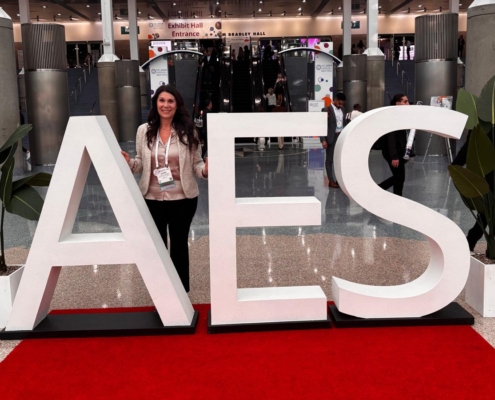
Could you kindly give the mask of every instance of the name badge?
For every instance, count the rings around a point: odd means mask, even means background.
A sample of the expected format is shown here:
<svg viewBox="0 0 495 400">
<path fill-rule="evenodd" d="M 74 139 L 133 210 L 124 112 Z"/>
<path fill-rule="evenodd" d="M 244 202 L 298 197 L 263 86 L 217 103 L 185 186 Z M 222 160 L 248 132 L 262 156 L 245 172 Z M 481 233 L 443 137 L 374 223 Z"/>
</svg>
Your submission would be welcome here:
<svg viewBox="0 0 495 400">
<path fill-rule="evenodd" d="M 162 167 L 164 168 L 156 169 L 154 171 L 154 175 L 157 176 L 158 181 L 159 185 L 161 191 L 169 190 L 175 187 L 175 185 L 170 167 Z"/>
</svg>

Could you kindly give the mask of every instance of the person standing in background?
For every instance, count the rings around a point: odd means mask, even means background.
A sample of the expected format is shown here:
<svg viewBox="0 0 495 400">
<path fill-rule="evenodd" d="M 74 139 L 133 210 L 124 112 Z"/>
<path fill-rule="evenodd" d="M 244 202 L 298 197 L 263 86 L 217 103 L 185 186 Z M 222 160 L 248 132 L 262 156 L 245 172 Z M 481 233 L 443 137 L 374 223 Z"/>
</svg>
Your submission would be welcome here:
<svg viewBox="0 0 495 400">
<path fill-rule="evenodd" d="M 382 154 L 390 168 L 393 176 L 378 184 L 382 189 L 387 190 L 391 187 L 393 187 L 393 193 L 401 197 L 405 180 L 405 163 L 407 162 L 403 157 L 405 154 L 408 134 L 406 130 L 401 130 L 388 133 L 387 135 L 383 137 L 383 145 Z M 407 96 L 402 94 L 396 94 L 391 101 L 390 105 L 404 106 L 409 104 Z"/>
<path fill-rule="evenodd" d="M 319 138 L 326 153 L 325 158 L 325 166 L 330 188 L 340 188 L 339 184 L 333 176 L 333 164 L 335 145 L 339 135 L 343 129 L 345 124 L 345 120 L 344 118 L 346 113 L 344 108 L 346 97 L 343 93 L 338 93 L 331 105 L 327 108 L 323 108 L 323 111 L 327 112 L 327 136 Z"/>
<path fill-rule="evenodd" d="M 458 40 L 458 57 L 461 58 L 462 58 L 463 54 L 463 50 L 465 45 L 465 41 L 463 37 L 463 35 L 461 35 Z"/>
</svg>

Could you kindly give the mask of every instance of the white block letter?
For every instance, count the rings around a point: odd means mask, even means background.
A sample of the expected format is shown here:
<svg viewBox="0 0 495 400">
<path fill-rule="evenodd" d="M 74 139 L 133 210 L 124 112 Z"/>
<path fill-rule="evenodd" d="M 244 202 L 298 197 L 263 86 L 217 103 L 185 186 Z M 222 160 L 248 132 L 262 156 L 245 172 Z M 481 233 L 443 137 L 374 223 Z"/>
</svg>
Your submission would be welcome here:
<svg viewBox="0 0 495 400">
<path fill-rule="evenodd" d="M 418 203 L 383 190 L 371 179 L 368 163 L 369 151 L 375 141 L 388 132 L 412 128 L 432 132 L 444 137 L 460 139 L 467 117 L 463 114 L 445 109 L 425 106 L 397 106 L 381 108 L 368 112 L 348 125 L 339 137 L 335 151 L 335 169 L 338 180 L 344 192 L 364 208 L 380 217 L 394 222 L 425 234 L 430 247 L 430 262 L 425 272 L 414 281 L 399 286 L 372 286 L 354 283 L 334 277 L 332 283 L 332 295 L 339 311 L 346 314 L 364 318 L 420 317 L 437 311 L 451 303 L 463 289 L 469 273 L 470 257 L 468 245 L 463 232 L 454 222 L 429 208 Z"/>
<path fill-rule="evenodd" d="M 59 274 L 62 266 L 70 266 L 104 264 L 136 264 L 164 325 L 169 326 L 191 325 L 194 311 L 133 176 L 120 151 L 120 149 L 106 117 L 72 117 L 69 121 L 42 212 L 6 331 L 32 330 L 47 314 Z M 121 233 L 71 234 L 92 160 L 121 229 Z"/>
<path fill-rule="evenodd" d="M 211 305 L 212 325 L 289 321 L 310 321 L 325 320 L 327 316 L 327 300 L 320 286 L 253 288 L 238 289 L 236 269 L 236 227 L 271 226 L 312 225 L 321 225 L 321 204 L 315 197 L 246 198 L 235 198 L 235 165 L 234 142 L 235 137 L 306 136 L 326 136 L 326 113 L 257 113 L 255 114 L 210 114 L 208 118 L 209 138 L 209 194 Z"/>
</svg>

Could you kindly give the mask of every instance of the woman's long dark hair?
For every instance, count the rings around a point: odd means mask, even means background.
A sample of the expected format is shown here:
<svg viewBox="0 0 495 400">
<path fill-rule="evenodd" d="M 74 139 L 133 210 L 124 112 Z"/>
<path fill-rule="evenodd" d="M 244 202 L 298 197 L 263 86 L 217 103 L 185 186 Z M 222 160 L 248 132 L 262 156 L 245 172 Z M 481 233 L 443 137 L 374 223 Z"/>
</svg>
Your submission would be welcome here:
<svg viewBox="0 0 495 400">
<path fill-rule="evenodd" d="M 397 102 L 400 102 L 404 96 L 405 97 L 407 96 L 404 94 L 396 94 L 392 99 L 390 103 L 390 105 L 394 106 L 397 105 Z"/>
<path fill-rule="evenodd" d="M 157 137 L 158 131 L 160 127 L 160 118 L 157 107 L 157 100 L 161 93 L 166 92 L 170 94 L 175 98 L 177 105 L 176 111 L 172 121 L 172 125 L 178 135 L 180 142 L 189 147 L 190 150 L 196 149 L 199 145 L 199 141 L 195 132 L 195 128 L 185 107 L 184 101 L 180 93 L 174 86 L 169 85 L 159 86 L 152 99 L 152 107 L 148 119 L 148 128 L 146 135 L 148 147 L 151 149 L 152 143 Z"/>
</svg>

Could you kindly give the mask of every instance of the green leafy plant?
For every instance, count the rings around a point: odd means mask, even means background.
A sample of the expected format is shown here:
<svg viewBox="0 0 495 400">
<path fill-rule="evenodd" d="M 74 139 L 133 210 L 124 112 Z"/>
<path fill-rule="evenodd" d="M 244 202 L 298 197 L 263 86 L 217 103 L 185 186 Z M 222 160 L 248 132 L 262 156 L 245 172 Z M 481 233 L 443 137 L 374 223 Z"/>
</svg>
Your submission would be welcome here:
<svg viewBox="0 0 495 400">
<path fill-rule="evenodd" d="M 3 164 L 1 168 L 0 189 L 0 199 L 2 203 L 0 221 L 0 244 L 1 248 L 0 263 L 0 271 L 7 271 L 7 266 L 5 257 L 4 238 L 4 220 L 5 212 L 9 212 L 30 220 L 38 221 L 43 205 L 43 199 L 32 186 L 49 186 L 51 175 L 47 173 L 38 173 L 13 181 L 13 175 L 15 163 L 15 154 L 18 146 L 18 142 L 24 138 L 32 128 L 32 125 L 27 124 L 19 126 L 0 149 L 0 164 Z"/>
<path fill-rule="evenodd" d="M 495 260 L 495 197 L 494 193 L 495 179 L 495 75 L 487 83 L 484 87 L 479 98 L 462 89 L 458 92 L 456 110 L 469 116 L 465 128 L 471 130 L 468 146 L 466 168 L 454 165 L 449 166 L 450 175 L 465 204 L 471 212 L 482 229 L 487 243 L 487 257 Z M 486 227 L 483 223 L 486 218 Z"/>
</svg>

